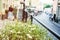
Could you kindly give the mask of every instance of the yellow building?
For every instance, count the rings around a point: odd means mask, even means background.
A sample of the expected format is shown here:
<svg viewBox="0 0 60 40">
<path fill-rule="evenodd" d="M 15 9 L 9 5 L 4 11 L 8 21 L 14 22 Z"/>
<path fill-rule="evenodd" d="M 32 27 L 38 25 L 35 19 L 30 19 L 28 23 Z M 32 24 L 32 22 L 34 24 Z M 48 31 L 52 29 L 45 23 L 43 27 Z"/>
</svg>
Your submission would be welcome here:
<svg viewBox="0 0 60 40">
<path fill-rule="evenodd" d="M 2 0 L 0 0 L 0 14 L 2 11 Z"/>
<path fill-rule="evenodd" d="M 4 12 L 5 9 L 8 9 L 10 5 L 13 5 L 13 7 L 17 6 L 17 8 L 23 9 L 23 5 L 19 3 L 23 1 L 24 0 L 0 0 L 0 6 L 1 5 L 0 7 L 0 11 Z M 25 5 L 28 6 L 29 6 L 29 2 L 31 1 L 31 6 L 35 6 L 37 9 L 42 8 L 43 9 L 42 5 L 41 4 L 40 0 L 25 0 Z"/>
<path fill-rule="evenodd" d="M 4 14 L 6 9 L 7 11 L 9 7 L 11 4 L 14 8 L 14 5 L 17 5 L 18 2 L 19 4 L 19 0 L 15 1 L 17 0 L 0 0 L 0 12 Z"/>
</svg>

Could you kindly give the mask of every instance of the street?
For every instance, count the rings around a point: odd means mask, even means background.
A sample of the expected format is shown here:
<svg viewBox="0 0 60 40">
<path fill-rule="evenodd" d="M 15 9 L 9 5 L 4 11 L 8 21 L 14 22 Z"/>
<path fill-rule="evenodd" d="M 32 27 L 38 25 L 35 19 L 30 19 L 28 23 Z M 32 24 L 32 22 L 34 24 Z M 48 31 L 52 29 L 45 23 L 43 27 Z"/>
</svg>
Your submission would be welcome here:
<svg viewBox="0 0 60 40">
<path fill-rule="evenodd" d="M 57 23 L 53 21 L 49 20 L 49 15 L 46 14 L 44 13 L 42 13 L 41 15 L 34 16 L 34 18 L 35 18 L 49 29 L 54 32 L 57 35 L 60 37 L 60 25 Z M 33 23 L 35 23 L 35 24 L 40 24 L 33 19 Z M 54 40 L 58 40 L 54 37 Z M 36 22 L 36 23 L 35 22 Z"/>
</svg>

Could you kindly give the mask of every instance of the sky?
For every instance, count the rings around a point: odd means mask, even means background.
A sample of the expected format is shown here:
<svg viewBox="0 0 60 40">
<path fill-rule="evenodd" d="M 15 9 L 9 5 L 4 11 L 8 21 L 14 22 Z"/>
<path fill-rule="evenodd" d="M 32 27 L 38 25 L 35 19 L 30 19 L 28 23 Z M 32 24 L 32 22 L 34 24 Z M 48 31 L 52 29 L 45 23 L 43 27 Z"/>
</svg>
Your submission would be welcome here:
<svg viewBox="0 0 60 40">
<path fill-rule="evenodd" d="M 53 0 L 40 0 L 40 2 L 50 4 L 54 3 L 53 2 Z"/>
</svg>

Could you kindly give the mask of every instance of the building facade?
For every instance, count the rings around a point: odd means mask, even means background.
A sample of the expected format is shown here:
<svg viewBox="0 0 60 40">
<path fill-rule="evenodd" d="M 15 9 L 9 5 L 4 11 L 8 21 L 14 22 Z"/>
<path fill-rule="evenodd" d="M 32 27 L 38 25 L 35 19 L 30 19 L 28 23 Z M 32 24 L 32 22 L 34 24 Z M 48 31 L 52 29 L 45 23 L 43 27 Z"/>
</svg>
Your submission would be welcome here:
<svg viewBox="0 0 60 40">
<path fill-rule="evenodd" d="M 60 0 L 53 0 L 53 14 L 56 14 L 56 17 L 59 21 L 60 19 Z"/>
</svg>

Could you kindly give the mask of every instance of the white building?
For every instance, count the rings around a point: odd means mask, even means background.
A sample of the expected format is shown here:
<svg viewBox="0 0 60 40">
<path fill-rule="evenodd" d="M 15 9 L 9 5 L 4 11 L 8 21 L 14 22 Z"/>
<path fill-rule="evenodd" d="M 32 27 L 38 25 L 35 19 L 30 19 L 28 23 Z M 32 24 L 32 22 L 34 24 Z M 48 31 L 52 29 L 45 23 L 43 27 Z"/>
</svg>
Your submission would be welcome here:
<svg viewBox="0 0 60 40">
<path fill-rule="evenodd" d="M 60 0 L 53 0 L 53 13 L 56 14 L 56 17 L 59 21 L 60 19 Z"/>
</svg>

